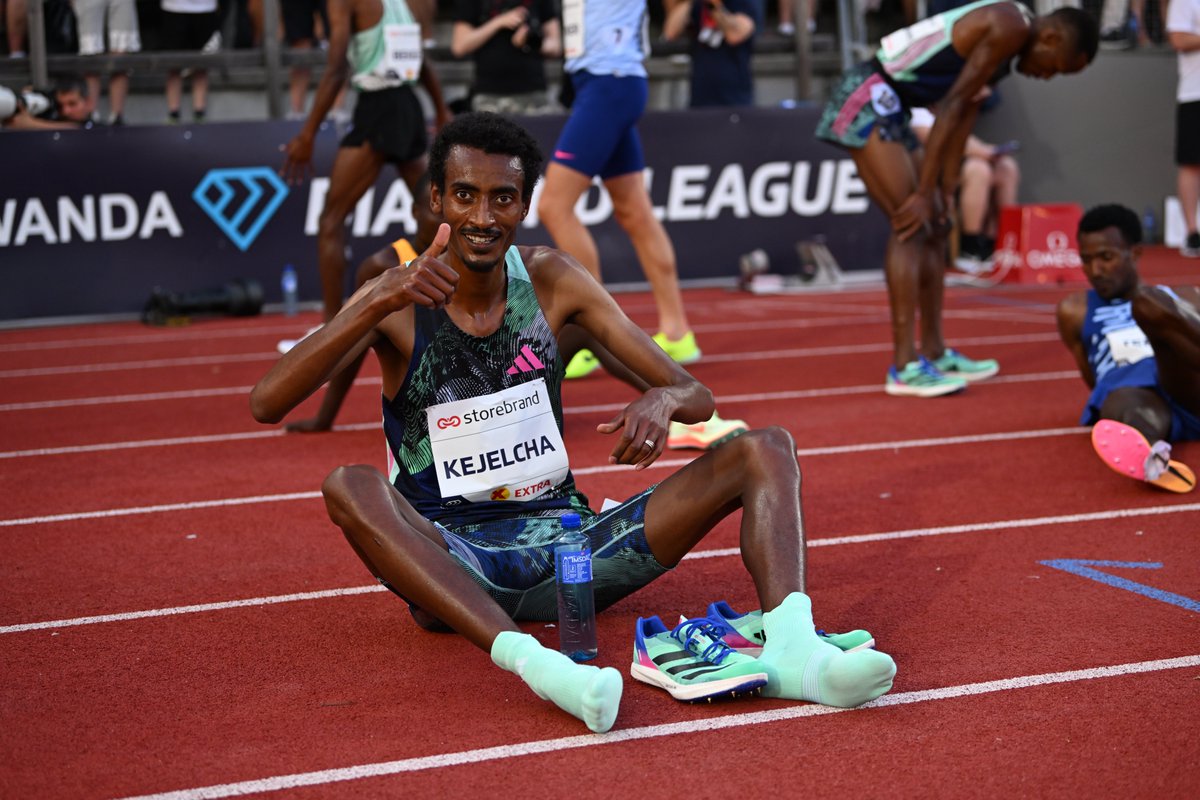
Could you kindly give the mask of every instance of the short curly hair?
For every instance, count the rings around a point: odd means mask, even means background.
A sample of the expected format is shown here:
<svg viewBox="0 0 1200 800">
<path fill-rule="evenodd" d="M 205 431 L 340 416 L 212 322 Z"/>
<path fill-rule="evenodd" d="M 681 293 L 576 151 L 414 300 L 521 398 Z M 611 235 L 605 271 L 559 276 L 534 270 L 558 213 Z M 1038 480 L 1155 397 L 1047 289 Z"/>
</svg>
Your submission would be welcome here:
<svg viewBox="0 0 1200 800">
<path fill-rule="evenodd" d="M 1127 207 L 1117 204 L 1104 204 L 1092 208 L 1085 213 L 1078 224 L 1078 234 L 1099 232 L 1112 226 L 1119 230 L 1127 245 L 1136 245 L 1141 243 L 1143 238 L 1142 226 L 1137 214 Z"/>
<path fill-rule="evenodd" d="M 431 181 L 441 192 L 445 192 L 445 167 L 451 149 L 457 145 L 478 149 L 486 153 L 514 156 L 521 161 L 524 181 L 521 198 L 527 203 L 531 202 L 535 186 L 540 178 L 544 159 L 537 142 L 527 130 L 506 116 L 488 112 L 471 112 L 458 116 L 443 128 L 436 138 L 431 148 L 429 169 Z"/>
</svg>

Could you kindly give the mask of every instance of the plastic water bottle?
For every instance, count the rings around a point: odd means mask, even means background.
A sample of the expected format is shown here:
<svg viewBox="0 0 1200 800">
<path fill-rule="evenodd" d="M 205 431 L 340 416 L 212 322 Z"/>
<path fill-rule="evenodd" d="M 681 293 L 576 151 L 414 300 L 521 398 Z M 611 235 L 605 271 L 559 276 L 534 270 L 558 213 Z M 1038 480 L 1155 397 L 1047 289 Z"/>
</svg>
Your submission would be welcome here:
<svg viewBox="0 0 1200 800">
<path fill-rule="evenodd" d="M 1148 244 L 1153 244 L 1157 242 L 1156 219 L 1153 207 L 1146 206 L 1142 220 L 1143 234 L 1143 241 Z"/>
<path fill-rule="evenodd" d="M 292 264 L 287 264 L 282 272 L 281 283 L 284 307 L 284 312 L 286 316 L 295 316 L 298 312 L 298 280 L 296 271 Z"/>
<path fill-rule="evenodd" d="M 587 661 L 596 657 L 598 651 L 596 636 L 595 611 L 592 580 L 592 564 L 589 540 L 581 531 L 581 519 L 578 513 L 567 513 L 560 518 L 564 533 L 554 547 L 558 608 L 558 622 L 561 652 L 577 662 Z"/>
</svg>

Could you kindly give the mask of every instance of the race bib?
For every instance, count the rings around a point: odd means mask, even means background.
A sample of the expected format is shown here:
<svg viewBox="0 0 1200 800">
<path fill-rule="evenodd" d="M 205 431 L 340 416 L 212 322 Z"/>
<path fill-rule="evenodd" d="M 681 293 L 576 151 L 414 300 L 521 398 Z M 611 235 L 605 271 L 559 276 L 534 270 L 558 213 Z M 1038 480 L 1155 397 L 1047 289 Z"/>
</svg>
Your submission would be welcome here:
<svg viewBox="0 0 1200 800">
<path fill-rule="evenodd" d="M 1148 357 L 1153 357 L 1154 352 L 1143 331 L 1136 325 L 1108 332 L 1106 336 L 1112 356 L 1116 364 L 1123 366 L 1136 363 Z"/>
<path fill-rule="evenodd" d="M 584 0 L 563 0 L 562 7 L 562 15 L 564 50 L 564 55 L 566 59 L 578 58 L 584 54 Z"/>
<path fill-rule="evenodd" d="M 880 48 L 884 57 L 889 60 L 899 55 L 911 44 L 917 40 L 940 32 L 944 27 L 944 23 L 940 16 L 936 15 L 920 21 L 909 27 L 898 30 L 882 38 L 880 44 Z"/>
<path fill-rule="evenodd" d="M 422 45 L 420 27 L 414 23 L 407 24 L 389 24 L 384 27 L 385 51 L 382 67 L 389 77 L 399 78 L 405 81 L 416 81 L 419 75 L 422 61 Z"/>
<path fill-rule="evenodd" d="M 520 502 L 532 500 L 562 483 L 569 470 L 566 449 L 555 421 L 545 380 L 537 379 L 490 395 L 435 405 L 426 409 L 427 423 L 440 492 L 443 499 L 460 495 L 470 502 L 514 500 Z"/>
</svg>

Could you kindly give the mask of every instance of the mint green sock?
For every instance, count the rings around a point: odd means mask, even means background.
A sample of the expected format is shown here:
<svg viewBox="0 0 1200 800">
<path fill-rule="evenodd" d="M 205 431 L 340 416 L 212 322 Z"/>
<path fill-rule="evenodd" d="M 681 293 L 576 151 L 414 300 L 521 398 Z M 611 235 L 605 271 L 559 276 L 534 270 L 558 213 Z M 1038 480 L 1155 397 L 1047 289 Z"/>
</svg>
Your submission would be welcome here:
<svg viewBox="0 0 1200 800">
<path fill-rule="evenodd" d="M 762 615 L 767 643 L 758 659 L 769 679 L 763 691 L 764 696 L 807 701 L 850 709 L 880 696 L 891 688 L 896 669 L 891 657 L 872 649 L 849 653 L 821 640 L 814 631 L 810 599 L 803 593 L 793 592 L 778 607 Z"/>
<path fill-rule="evenodd" d="M 531 635 L 506 630 L 497 636 L 491 650 L 491 658 L 496 665 L 521 677 L 539 697 L 553 702 L 560 708 L 585 722 L 588 728 L 594 732 L 601 733 L 608 731 L 615 722 L 623 689 L 621 674 L 611 667 L 601 668 L 576 663 L 562 653 L 544 647 Z"/>
</svg>

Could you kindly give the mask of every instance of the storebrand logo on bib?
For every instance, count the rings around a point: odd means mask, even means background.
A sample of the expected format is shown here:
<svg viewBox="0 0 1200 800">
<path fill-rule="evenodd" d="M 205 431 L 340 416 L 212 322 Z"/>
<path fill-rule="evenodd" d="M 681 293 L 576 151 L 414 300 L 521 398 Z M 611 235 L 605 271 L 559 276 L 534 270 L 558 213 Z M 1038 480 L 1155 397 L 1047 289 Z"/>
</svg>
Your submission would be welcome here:
<svg viewBox="0 0 1200 800">
<path fill-rule="evenodd" d="M 438 428 L 442 430 L 454 427 L 458 427 L 461 423 L 461 419 L 457 416 L 453 416 L 448 418 L 439 418 L 436 423 Z"/>
</svg>

